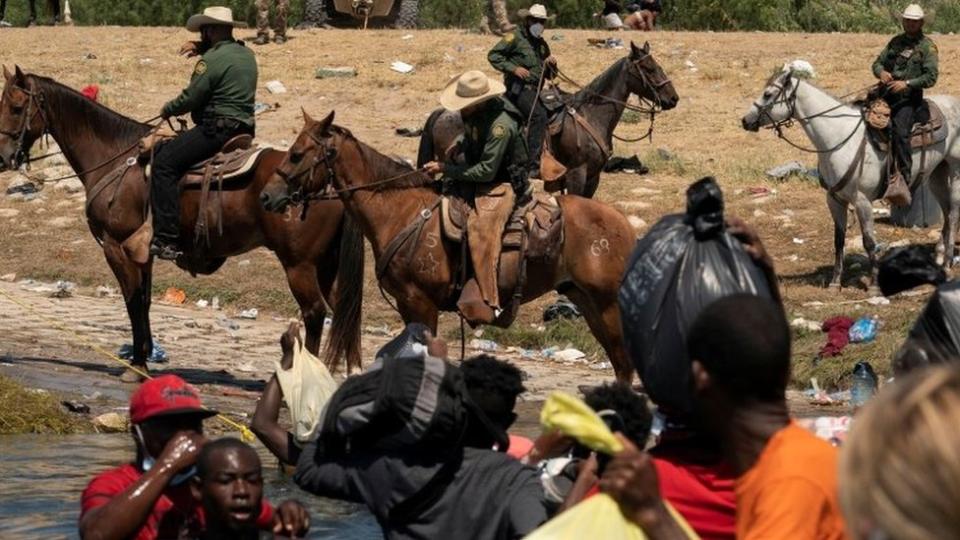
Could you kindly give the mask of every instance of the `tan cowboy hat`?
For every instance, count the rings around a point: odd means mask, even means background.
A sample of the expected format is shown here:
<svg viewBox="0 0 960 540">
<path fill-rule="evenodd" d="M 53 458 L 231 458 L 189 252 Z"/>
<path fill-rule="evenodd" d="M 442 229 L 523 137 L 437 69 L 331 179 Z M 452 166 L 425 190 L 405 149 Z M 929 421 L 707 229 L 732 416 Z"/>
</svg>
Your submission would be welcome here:
<svg viewBox="0 0 960 540">
<path fill-rule="evenodd" d="M 445 109 L 452 111 L 459 111 L 467 107 L 504 94 L 506 89 L 504 84 L 497 80 L 491 79 L 481 71 L 474 70 L 466 72 L 450 81 L 441 93 L 440 102 Z"/>
<path fill-rule="evenodd" d="M 545 6 L 541 4 L 533 4 L 529 9 L 518 9 L 518 15 L 521 19 L 532 18 L 542 20 L 547 20 L 551 18 L 547 13 Z"/>
<path fill-rule="evenodd" d="M 228 7 L 216 6 L 205 8 L 202 14 L 194 15 L 189 18 L 185 27 L 190 31 L 195 32 L 199 31 L 202 26 L 213 25 L 220 25 L 236 27 L 246 27 L 245 23 L 233 20 L 232 10 Z"/>
<path fill-rule="evenodd" d="M 916 4 L 909 4 L 901 15 L 902 19 L 913 20 L 922 20 L 926 17 L 924 11 L 920 5 Z"/>
</svg>

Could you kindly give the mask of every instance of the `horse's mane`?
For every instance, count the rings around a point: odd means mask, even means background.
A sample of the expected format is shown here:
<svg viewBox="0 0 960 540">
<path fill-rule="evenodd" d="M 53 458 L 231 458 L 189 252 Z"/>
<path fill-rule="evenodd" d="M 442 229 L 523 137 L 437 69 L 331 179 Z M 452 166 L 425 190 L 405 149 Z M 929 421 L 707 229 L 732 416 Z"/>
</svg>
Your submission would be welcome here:
<svg viewBox="0 0 960 540">
<path fill-rule="evenodd" d="M 332 126 L 331 130 L 356 143 L 359 148 L 364 159 L 373 172 L 373 181 L 381 180 L 396 177 L 406 174 L 408 175 L 373 189 L 377 192 L 409 188 L 424 187 L 431 187 L 434 183 L 434 179 L 422 172 L 416 172 L 415 168 L 406 162 L 383 154 L 355 137 L 349 130 L 340 126 Z"/>
<path fill-rule="evenodd" d="M 130 142 L 145 135 L 150 126 L 127 117 L 109 108 L 50 78 L 32 74 L 27 76 L 38 85 L 49 108 L 54 115 L 65 120 L 62 124 L 66 130 L 93 130 L 100 139 L 107 141 L 111 140 L 121 143 Z"/>
<path fill-rule="evenodd" d="M 611 87 L 617 77 L 621 75 L 624 63 L 628 61 L 630 57 L 623 57 L 615 62 L 599 75 L 584 88 L 576 93 L 574 97 L 574 102 L 575 106 L 580 106 L 596 98 L 597 95 L 602 93 Z"/>
</svg>

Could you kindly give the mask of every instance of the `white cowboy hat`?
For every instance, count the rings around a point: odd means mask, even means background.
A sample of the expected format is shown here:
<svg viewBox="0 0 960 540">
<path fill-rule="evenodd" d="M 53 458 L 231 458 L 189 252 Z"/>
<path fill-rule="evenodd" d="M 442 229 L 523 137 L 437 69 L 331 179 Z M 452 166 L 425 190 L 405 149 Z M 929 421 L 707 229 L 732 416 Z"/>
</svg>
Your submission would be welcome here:
<svg viewBox="0 0 960 540">
<path fill-rule="evenodd" d="M 458 111 L 470 106 L 504 94 L 506 89 L 504 84 L 497 80 L 491 79 L 481 71 L 472 70 L 452 79 L 441 92 L 440 102 L 443 107 L 451 111 Z"/>
<path fill-rule="evenodd" d="M 242 22 L 234 21 L 231 8 L 226 7 L 216 6 L 205 8 L 203 13 L 191 16 L 187 21 L 186 28 L 193 33 L 199 31 L 202 26 L 211 25 L 222 25 L 236 27 L 243 27 L 247 25 Z"/>
<path fill-rule="evenodd" d="M 901 15 L 902 19 L 913 20 L 922 20 L 926 17 L 924 11 L 920 5 L 916 4 L 909 4 Z"/>
<path fill-rule="evenodd" d="M 520 18 L 531 18 L 545 20 L 549 19 L 545 6 L 541 4 L 533 4 L 530 8 L 517 10 Z"/>
</svg>

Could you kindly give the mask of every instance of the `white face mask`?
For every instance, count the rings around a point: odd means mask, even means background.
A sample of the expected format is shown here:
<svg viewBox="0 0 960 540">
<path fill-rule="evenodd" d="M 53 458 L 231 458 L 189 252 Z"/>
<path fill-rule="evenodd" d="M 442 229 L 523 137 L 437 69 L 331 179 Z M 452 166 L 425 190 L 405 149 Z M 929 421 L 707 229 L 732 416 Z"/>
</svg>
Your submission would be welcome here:
<svg viewBox="0 0 960 540">
<path fill-rule="evenodd" d="M 544 31 L 545 27 L 543 23 L 536 22 L 530 25 L 529 30 L 531 35 L 537 38 L 541 37 Z"/>
<path fill-rule="evenodd" d="M 138 439 L 143 450 L 143 457 L 141 465 L 144 472 L 150 471 L 156 463 L 156 459 L 149 455 L 141 430 L 139 425 L 135 425 L 134 428 Z M 197 474 L 195 465 L 190 467 L 186 470 L 174 476 L 169 483 L 169 486 L 173 487 L 181 485 Z"/>
</svg>

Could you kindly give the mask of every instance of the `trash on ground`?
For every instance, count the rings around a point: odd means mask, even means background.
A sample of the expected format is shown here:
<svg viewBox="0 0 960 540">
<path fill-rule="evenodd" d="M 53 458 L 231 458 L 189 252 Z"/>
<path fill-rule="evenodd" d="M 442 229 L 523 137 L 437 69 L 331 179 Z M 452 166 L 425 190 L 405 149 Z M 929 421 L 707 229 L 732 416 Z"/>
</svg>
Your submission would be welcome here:
<svg viewBox="0 0 960 540">
<path fill-rule="evenodd" d="M 257 115 L 273 110 L 273 106 L 269 104 L 262 102 L 256 102 L 254 106 L 254 114 Z"/>
<path fill-rule="evenodd" d="M 201 309 L 206 308 L 209 306 L 209 302 L 204 299 L 200 299 L 195 302 L 196 307 L 201 308 Z"/>
<path fill-rule="evenodd" d="M 876 394 L 878 387 L 878 379 L 874 370 L 868 361 L 860 361 L 855 366 L 853 372 L 853 381 L 851 389 L 851 404 L 855 411 L 867 403 L 871 397 Z"/>
<path fill-rule="evenodd" d="M 266 89 L 272 94 L 281 94 L 287 92 L 286 88 L 281 81 L 277 80 L 272 80 L 265 84 Z"/>
<path fill-rule="evenodd" d="M 564 35 L 559 33 L 558 33 L 551 35 L 551 41 L 563 41 L 564 39 Z"/>
<path fill-rule="evenodd" d="M 96 54 L 92 53 L 85 53 L 82 58 L 88 60 L 93 60 L 98 58 Z"/>
<path fill-rule="evenodd" d="M 601 362 L 595 363 L 588 366 L 591 370 L 603 371 L 612 369 L 612 363 L 608 361 Z"/>
<path fill-rule="evenodd" d="M 408 40 L 413 39 L 414 35 L 412 34 L 406 34 L 400 38 L 403 40 Z"/>
<path fill-rule="evenodd" d="M 177 305 L 181 305 L 185 303 L 187 298 L 186 292 L 181 289 L 173 287 L 169 287 L 164 293 L 160 301 L 166 303 Z"/>
<path fill-rule="evenodd" d="M 828 334 L 827 342 L 824 344 L 819 353 L 819 358 L 826 358 L 840 355 L 849 342 L 849 330 L 854 323 L 853 319 L 843 316 L 839 316 L 828 319 L 823 322 L 821 329 Z"/>
<path fill-rule="evenodd" d="M 342 78 L 357 77 L 357 69 L 350 67 L 319 67 L 315 74 L 315 78 L 321 79 L 330 78 Z"/>
<path fill-rule="evenodd" d="M 214 310 L 219 310 L 220 308 L 220 301 L 219 297 L 215 296 L 211 301 L 210 307 Z"/>
<path fill-rule="evenodd" d="M 394 71 L 402 74 L 406 74 L 410 73 L 414 71 L 414 66 L 404 62 L 400 61 L 395 61 L 391 63 L 390 69 Z"/>
<path fill-rule="evenodd" d="M 677 159 L 676 154 L 670 150 L 666 148 L 661 147 L 656 150 L 658 158 L 665 161 L 669 161 Z"/>
<path fill-rule="evenodd" d="M 880 324 L 879 319 L 872 316 L 870 317 L 863 317 L 855 321 L 848 331 L 850 343 L 867 343 L 872 341 L 876 338 Z"/>
<path fill-rule="evenodd" d="M 801 245 L 805 243 L 805 240 L 800 238 L 794 237 L 791 241 L 795 244 Z"/>
<path fill-rule="evenodd" d="M 499 345 L 495 342 L 491 340 L 479 339 L 472 339 L 468 342 L 468 346 L 470 349 L 477 350 L 487 352 L 493 352 L 499 350 Z"/>
<path fill-rule="evenodd" d="M 877 297 L 872 297 L 866 300 L 867 303 L 877 306 L 888 305 L 890 304 L 890 300 L 888 298 L 881 296 L 875 296 Z"/>
<path fill-rule="evenodd" d="M 874 217 L 890 217 L 891 213 L 890 208 L 873 208 L 872 210 Z M 938 239 L 940 235 L 940 231 L 934 231 Z"/>
<path fill-rule="evenodd" d="M 546 308 L 543 312 L 542 317 L 543 322 L 550 322 L 561 318 L 568 319 L 574 319 L 582 317 L 582 315 L 578 307 L 568 300 L 560 300 Z"/>
<path fill-rule="evenodd" d="M 377 326 L 371 326 L 369 325 L 364 328 L 364 333 L 376 336 L 389 337 L 393 337 L 394 333 L 388 325 L 384 324 Z"/>
<path fill-rule="evenodd" d="M 224 316 L 222 316 L 217 318 L 217 324 L 222 327 L 226 329 L 231 331 L 235 331 L 240 329 L 239 323 L 235 321 Z"/>
<path fill-rule="evenodd" d="M 793 328 L 805 330 L 812 332 L 821 332 L 821 324 L 815 321 L 808 320 L 802 317 L 798 317 L 793 319 L 790 323 L 790 326 Z"/>
<path fill-rule="evenodd" d="M 256 320 L 259 314 L 258 309 L 256 308 L 249 308 L 251 309 L 244 310 L 240 312 L 239 317 L 245 319 L 252 320 Z"/>
<path fill-rule="evenodd" d="M 169 360 L 167 354 L 164 348 L 155 342 L 153 345 L 153 349 L 151 354 L 147 359 L 148 362 L 155 363 L 165 363 Z M 124 344 L 118 351 L 117 355 L 122 359 L 127 360 L 134 360 L 134 350 L 132 344 Z"/>
<path fill-rule="evenodd" d="M 850 429 L 852 422 L 852 416 L 824 416 L 813 418 L 805 418 L 796 420 L 799 425 L 812 433 L 822 440 L 825 440 L 836 446 L 843 443 Z"/>
<path fill-rule="evenodd" d="M 10 273 L 2 276 L 0 276 L 0 281 L 8 282 L 12 282 L 16 280 L 16 276 L 18 276 L 14 273 Z"/>
<path fill-rule="evenodd" d="M 610 157 L 602 170 L 607 173 L 618 172 L 641 175 L 649 173 L 649 168 L 644 165 L 636 155 L 627 157 L 617 156 Z"/>
<path fill-rule="evenodd" d="M 407 137 L 411 138 L 420 137 L 423 131 L 421 128 L 398 128 L 395 130 L 395 134 L 402 137 Z"/>
<path fill-rule="evenodd" d="M 6 195 L 19 194 L 26 195 L 36 193 L 40 191 L 36 184 L 29 182 L 24 183 L 9 187 L 6 191 Z"/>
<path fill-rule="evenodd" d="M 117 433 L 126 432 L 128 428 L 127 424 L 127 420 L 124 416 L 114 412 L 110 412 L 101 415 L 94 418 L 93 423 L 98 432 L 103 433 Z"/>
<path fill-rule="evenodd" d="M 585 353 L 579 350 L 572 348 L 560 350 L 553 354 L 552 358 L 558 361 L 565 362 L 570 362 L 582 359 L 586 357 Z"/>
<path fill-rule="evenodd" d="M 102 298 L 107 298 L 114 297 L 118 295 L 118 291 L 111 287 L 101 285 L 96 288 L 95 293 L 96 296 Z"/>
<path fill-rule="evenodd" d="M 90 414 L 90 407 L 82 402 L 70 400 L 64 400 L 60 402 L 69 412 L 81 414 Z"/>
<path fill-rule="evenodd" d="M 765 173 L 768 177 L 779 180 L 784 180 L 792 176 L 814 178 L 818 178 L 819 175 L 816 169 L 809 169 L 798 161 L 791 161 L 769 169 Z"/>
</svg>

